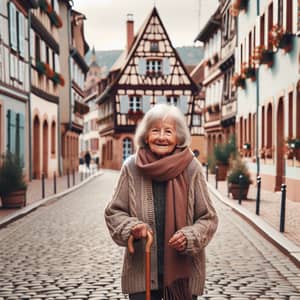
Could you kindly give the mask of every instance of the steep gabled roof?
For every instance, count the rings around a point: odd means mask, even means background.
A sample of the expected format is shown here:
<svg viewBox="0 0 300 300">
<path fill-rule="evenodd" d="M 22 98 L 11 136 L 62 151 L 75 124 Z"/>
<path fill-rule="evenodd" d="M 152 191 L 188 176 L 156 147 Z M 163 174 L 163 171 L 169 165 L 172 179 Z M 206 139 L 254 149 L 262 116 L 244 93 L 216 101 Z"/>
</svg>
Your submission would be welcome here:
<svg viewBox="0 0 300 300">
<path fill-rule="evenodd" d="M 141 41 L 150 22 L 153 17 L 157 17 L 161 26 L 163 29 L 167 39 L 174 53 L 176 58 L 179 62 L 190 82 L 193 90 L 196 91 L 198 90 L 198 86 L 193 80 L 190 75 L 173 45 L 165 28 L 156 8 L 154 6 L 151 12 L 146 19 L 135 36 L 134 40 L 130 48 L 123 51 L 118 59 L 112 67 L 110 72 L 114 72 L 120 70 L 116 78 L 105 90 L 99 97 L 97 102 L 100 103 L 109 95 L 114 85 L 118 82 L 133 56 Z"/>
</svg>

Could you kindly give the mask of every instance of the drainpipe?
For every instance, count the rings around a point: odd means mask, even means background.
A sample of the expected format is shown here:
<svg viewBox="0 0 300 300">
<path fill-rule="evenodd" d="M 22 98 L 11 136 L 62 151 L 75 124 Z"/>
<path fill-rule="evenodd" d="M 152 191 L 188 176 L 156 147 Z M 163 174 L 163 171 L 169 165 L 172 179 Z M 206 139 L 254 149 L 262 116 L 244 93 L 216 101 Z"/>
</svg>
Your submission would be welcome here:
<svg viewBox="0 0 300 300">
<path fill-rule="evenodd" d="M 259 147 L 259 130 L 258 126 L 259 122 L 259 105 L 260 101 L 259 86 L 259 66 L 256 71 L 256 156 L 257 172 L 257 176 L 261 175 L 260 174 L 260 166 Z M 260 1 L 258 0 L 256 1 L 257 9 L 256 13 L 258 17 L 259 15 L 259 11 Z"/>
<path fill-rule="evenodd" d="M 28 56 L 29 72 L 28 76 L 29 80 L 28 81 L 29 87 L 28 108 L 28 131 L 29 135 L 28 140 L 29 170 L 29 180 L 31 181 L 33 177 L 32 174 L 32 162 L 33 164 L 32 157 L 32 130 L 31 109 L 31 82 L 32 78 L 31 73 L 32 64 L 31 43 L 31 30 L 30 32 L 31 26 L 31 10 L 29 7 L 28 12 L 28 29 L 27 27 L 28 33 Z"/>
</svg>

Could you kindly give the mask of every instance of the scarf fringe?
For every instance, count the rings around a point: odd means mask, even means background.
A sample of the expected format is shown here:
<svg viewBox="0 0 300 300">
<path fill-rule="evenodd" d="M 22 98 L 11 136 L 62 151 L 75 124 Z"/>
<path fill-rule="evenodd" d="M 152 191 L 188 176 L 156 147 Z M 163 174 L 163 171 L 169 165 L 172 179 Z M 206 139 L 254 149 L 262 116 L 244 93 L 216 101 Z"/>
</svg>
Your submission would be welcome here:
<svg viewBox="0 0 300 300">
<path fill-rule="evenodd" d="M 192 300 L 192 296 L 191 292 L 189 288 L 189 280 L 187 279 L 177 279 L 169 286 L 164 288 L 164 299 L 167 300 Z"/>
</svg>

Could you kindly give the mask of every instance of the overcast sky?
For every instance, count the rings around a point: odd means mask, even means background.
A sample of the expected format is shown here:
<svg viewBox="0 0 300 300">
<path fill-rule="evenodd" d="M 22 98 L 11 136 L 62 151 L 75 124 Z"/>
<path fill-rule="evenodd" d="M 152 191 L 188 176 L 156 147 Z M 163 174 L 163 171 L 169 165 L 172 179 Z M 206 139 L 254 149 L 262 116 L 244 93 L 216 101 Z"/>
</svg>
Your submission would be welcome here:
<svg viewBox="0 0 300 300">
<path fill-rule="evenodd" d="M 126 24 L 127 14 L 131 12 L 134 16 L 135 26 L 135 34 L 140 27 L 145 19 L 151 11 L 155 3 L 161 18 L 173 44 L 175 47 L 182 46 L 192 45 L 195 38 L 211 13 L 215 10 L 218 0 L 74 0 L 74 9 L 79 11 L 85 15 L 87 19 L 85 22 L 85 37 L 90 47 L 95 46 L 95 50 L 101 50 L 124 49 L 126 41 Z"/>
</svg>

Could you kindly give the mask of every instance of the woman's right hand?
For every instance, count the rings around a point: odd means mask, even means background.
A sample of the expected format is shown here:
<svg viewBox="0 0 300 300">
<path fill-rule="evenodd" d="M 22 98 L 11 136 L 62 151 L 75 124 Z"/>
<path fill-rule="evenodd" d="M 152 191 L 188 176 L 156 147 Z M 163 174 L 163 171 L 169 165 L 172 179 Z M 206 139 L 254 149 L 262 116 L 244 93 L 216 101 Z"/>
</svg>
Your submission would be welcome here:
<svg viewBox="0 0 300 300">
<path fill-rule="evenodd" d="M 131 233 L 135 239 L 147 238 L 147 231 L 150 231 L 152 234 L 152 231 L 146 223 L 141 223 L 136 225 L 131 229 Z"/>
</svg>

